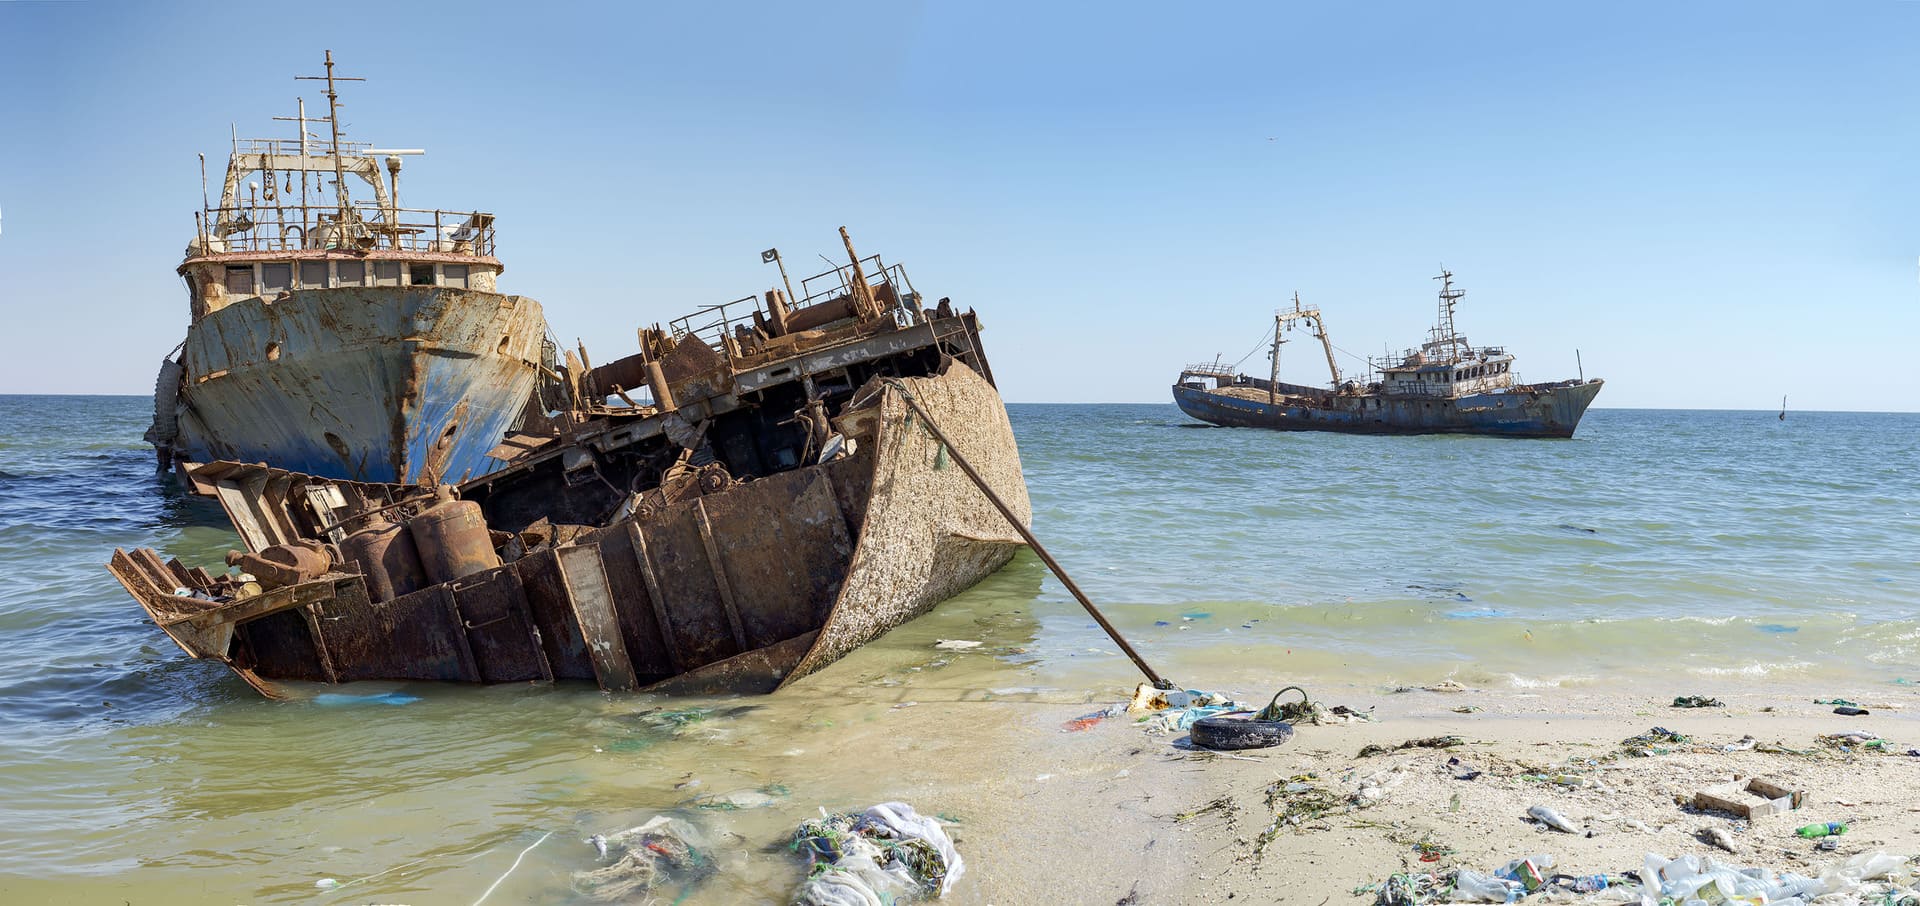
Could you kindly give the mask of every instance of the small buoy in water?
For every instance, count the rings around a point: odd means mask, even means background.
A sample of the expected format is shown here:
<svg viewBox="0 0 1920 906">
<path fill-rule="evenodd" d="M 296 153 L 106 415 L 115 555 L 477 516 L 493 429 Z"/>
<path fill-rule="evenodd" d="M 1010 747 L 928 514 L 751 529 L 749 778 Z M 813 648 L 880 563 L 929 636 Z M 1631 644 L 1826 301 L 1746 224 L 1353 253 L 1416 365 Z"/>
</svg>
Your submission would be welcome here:
<svg viewBox="0 0 1920 906">
<path fill-rule="evenodd" d="M 315 882 L 315 887 L 319 889 L 328 890 L 336 888 L 340 886 L 340 882 L 332 878 L 321 878 Z"/>
</svg>

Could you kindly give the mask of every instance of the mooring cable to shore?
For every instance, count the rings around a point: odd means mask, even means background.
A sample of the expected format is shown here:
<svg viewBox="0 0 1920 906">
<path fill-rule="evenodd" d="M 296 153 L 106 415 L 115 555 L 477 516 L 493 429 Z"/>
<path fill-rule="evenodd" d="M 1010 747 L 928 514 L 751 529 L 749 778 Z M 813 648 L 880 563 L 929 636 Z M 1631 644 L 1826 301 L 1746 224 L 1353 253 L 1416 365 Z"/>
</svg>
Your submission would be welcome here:
<svg viewBox="0 0 1920 906">
<path fill-rule="evenodd" d="M 1168 690 L 1178 688 L 1154 670 L 1108 620 L 1031 532 L 984 480 L 905 385 L 896 379 L 887 382 L 896 390 L 919 417 L 936 440 L 943 445 L 954 462 L 986 497 L 1107 634 L 1157 689 Z"/>
</svg>

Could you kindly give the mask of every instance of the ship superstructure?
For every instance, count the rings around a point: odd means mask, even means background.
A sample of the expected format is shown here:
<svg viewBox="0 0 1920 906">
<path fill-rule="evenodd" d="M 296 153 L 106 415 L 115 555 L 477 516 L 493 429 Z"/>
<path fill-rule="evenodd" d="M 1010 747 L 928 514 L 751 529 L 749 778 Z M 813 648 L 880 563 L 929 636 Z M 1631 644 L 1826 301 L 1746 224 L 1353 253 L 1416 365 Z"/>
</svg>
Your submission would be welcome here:
<svg viewBox="0 0 1920 906">
<path fill-rule="evenodd" d="M 325 77 L 327 116 L 309 118 L 301 102 L 295 139 L 235 139 L 216 204 L 204 203 L 184 260 L 177 268 L 188 291 L 191 322 L 178 354 L 164 364 L 156 387 L 154 424 L 148 435 L 163 467 L 224 460 L 256 462 L 333 478 L 406 483 L 457 480 L 498 466 L 484 455 L 521 419 L 551 350 L 541 306 L 531 299 L 495 291 L 503 265 L 495 253 L 495 217 L 479 211 L 403 208 L 397 202 L 402 159 L 418 149 L 383 149 L 345 139 L 339 117 L 338 82 L 328 51 Z"/>
</svg>

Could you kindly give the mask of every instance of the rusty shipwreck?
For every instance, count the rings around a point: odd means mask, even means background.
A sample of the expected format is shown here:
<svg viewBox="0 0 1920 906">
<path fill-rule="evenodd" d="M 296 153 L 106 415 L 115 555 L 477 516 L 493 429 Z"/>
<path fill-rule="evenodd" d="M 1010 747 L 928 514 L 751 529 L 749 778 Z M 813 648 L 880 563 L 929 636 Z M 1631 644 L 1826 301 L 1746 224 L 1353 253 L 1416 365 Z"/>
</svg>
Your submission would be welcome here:
<svg viewBox="0 0 1920 906">
<path fill-rule="evenodd" d="M 848 263 L 784 289 L 705 308 L 664 328 L 643 328 L 639 353 L 594 368 L 582 349 L 559 368 L 564 404 L 533 425 L 494 440 L 497 468 L 458 484 L 363 482 L 262 465 L 215 461 L 189 470 L 193 484 L 222 503 L 246 547 L 212 570 L 165 561 L 154 550 L 114 551 L 109 568 L 164 632 L 191 656 L 222 661 L 260 692 L 277 695 L 275 681 L 436 680 L 488 683 L 589 679 L 610 690 L 767 692 L 809 674 L 1005 565 L 1022 543 L 1020 535 L 950 459 L 961 453 L 1023 523 L 1031 516 L 1015 442 L 971 312 L 924 305 L 900 266 L 858 256 L 847 239 Z M 935 438 L 929 421 L 943 429 L 953 449 Z"/>
<path fill-rule="evenodd" d="M 163 364 L 156 382 L 154 422 L 147 435 L 164 470 L 220 460 L 261 461 L 318 476 L 399 483 L 454 481 L 498 464 L 485 456 L 502 434 L 519 423 L 552 352 L 541 307 L 534 299 L 495 291 L 503 265 L 496 255 L 494 217 L 484 212 L 401 208 L 397 200 L 402 157 L 420 150 L 380 149 L 343 139 L 331 52 L 326 59 L 327 116 L 309 117 L 301 102 L 295 139 L 235 139 L 217 201 L 196 214 L 196 232 L 177 271 L 185 283 L 191 313 L 186 339 Z M 356 199 L 352 186 L 372 195 Z"/>
<path fill-rule="evenodd" d="M 1293 308 L 1275 312 L 1268 378 L 1240 374 L 1235 367 L 1216 362 L 1188 365 L 1171 388 L 1176 403 L 1188 416 L 1221 426 L 1379 434 L 1473 434 L 1518 437 L 1571 437 L 1585 411 L 1603 386 L 1601 379 L 1579 379 L 1542 383 L 1520 383 L 1512 370 L 1516 358 L 1503 347 L 1473 347 L 1455 325 L 1455 307 L 1465 291 L 1453 286 L 1451 271 L 1440 274 L 1438 320 L 1421 347 L 1369 362 L 1372 374 L 1366 382 L 1343 379 L 1319 308 L 1301 305 L 1296 294 Z M 1323 350 L 1332 381 L 1326 388 L 1280 382 L 1280 355 L 1288 333 L 1297 325 L 1309 330 Z"/>
</svg>

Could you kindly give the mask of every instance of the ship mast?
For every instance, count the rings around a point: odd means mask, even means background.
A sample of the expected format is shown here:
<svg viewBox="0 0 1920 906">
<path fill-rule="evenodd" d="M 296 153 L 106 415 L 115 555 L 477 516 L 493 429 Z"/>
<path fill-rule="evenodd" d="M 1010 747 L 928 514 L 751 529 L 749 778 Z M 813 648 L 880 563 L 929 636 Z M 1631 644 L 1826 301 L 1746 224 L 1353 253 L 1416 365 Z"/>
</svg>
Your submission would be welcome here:
<svg viewBox="0 0 1920 906">
<path fill-rule="evenodd" d="M 300 155 L 304 166 L 305 160 L 311 156 L 310 139 L 308 124 L 323 121 L 316 119 L 309 119 L 305 112 L 304 98 L 297 98 L 297 116 L 293 118 L 281 117 L 272 117 L 276 121 L 292 121 L 297 123 L 298 129 Z M 306 224 L 310 216 L 310 206 L 308 170 L 303 168 L 301 172 L 301 223 Z"/>
<path fill-rule="evenodd" d="M 334 166 L 336 197 L 339 210 L 339 222 L 344 226 L 351 216 L 350 202 L 344 178 L 344 169 L 340 155 L 340 136 L 336 81 L 365 81 L 365 78 L 347 77 L 336 77 L 334 73 L 334 62 L 329 48 L 325 53 L 326 76 L 322 77 L 296 77 L 296 80 L 324 80 L 327 84 L 326 94 L 329 104 L 329 122 L 331 134 L 331 154 Z M 305 135 L 303 127 L 302 140 L 304 154 Z"/>
<path fill-rule="evenodd" d="M 1438 322 L 1432 333 L 1430 347 L 1437 351 L 1442 347 L 1446 347 L 1447 364 L 1457 363 L 1461 358 L 1458 349 L 1461 344 L 1456 332 L 1454 316 L 1454 308 L 1458 299 L 1464 296 L 1464 290 L 1454 288 L 1451 284 L 1452 272 L 1443 268 L 1442 274 L 1433 278 L 1442 281 L 1443 285 L 1438 295 Z"/>
</svg>

